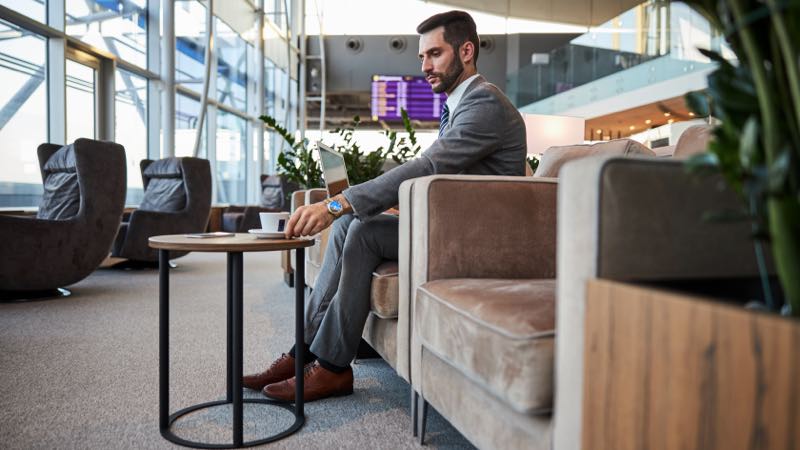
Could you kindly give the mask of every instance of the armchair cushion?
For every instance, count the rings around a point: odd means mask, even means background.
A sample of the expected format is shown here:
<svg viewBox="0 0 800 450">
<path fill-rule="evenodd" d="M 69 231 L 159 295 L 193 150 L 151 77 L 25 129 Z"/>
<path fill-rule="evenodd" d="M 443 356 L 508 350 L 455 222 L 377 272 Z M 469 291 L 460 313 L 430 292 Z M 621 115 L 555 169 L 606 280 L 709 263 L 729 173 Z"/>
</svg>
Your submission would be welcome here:
<svg viewBox="0 0 800 450">
<path fill-rule="evenodd" d="M 522 414 L 548 413 L 552 407 L 555 325 L 555 279 L 445 279 L 428 282 L 418 289 L 414 310 L 416 328 L 424 347 L 444 360 Z"/>
<path fill-rule="evenodd" d="M 147 211 L 168 212 L 182 211 L 186 205 L 186 194 L 179 158 L 168 158 L 155 161 L 148 165 L 143 172 L 143 176 L 147 181 L 144 197 L 140 205 L 139 209 Z"/>
<path fill-rule="evenodd" d="M 386 260 L 373 271 L 371 290 L 371 309 L 374 314 L 380 318 L 385 319 L 396 319 L 398 315 L 399 295 L 398 268 L 398 262 Z"/>
<path fill-rule="evenodd" d="M 631 156 L 635 155 L 646 156 L 655 156 L 654 152 L 644 145 L 636 141 L 629 139 L 620 139 L 610 141 L 584 145 L 555 146 L 547 149 L 543 154 L 534 176 L 539 177 L 558 177 L 561 167 L 566 163 L 573 160 L 593 156 L 605 155 L 612 156 Z"/>
<path fill-rule="evenodd" d="M 60 220 L 67 220 L 76 216 L 79 211 L 81 198 L 73 144 L 61 148 L 51 155 L 42 168 L 43 182 L 43 196 L 37 214 L 37 219 Z"/>
</svg>

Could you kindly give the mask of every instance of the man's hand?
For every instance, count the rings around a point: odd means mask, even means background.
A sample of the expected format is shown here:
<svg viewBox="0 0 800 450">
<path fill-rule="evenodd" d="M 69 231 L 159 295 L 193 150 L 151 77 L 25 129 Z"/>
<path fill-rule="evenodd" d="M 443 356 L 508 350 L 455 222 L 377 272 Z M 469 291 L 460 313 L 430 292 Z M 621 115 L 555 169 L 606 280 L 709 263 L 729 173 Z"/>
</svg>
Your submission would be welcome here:
<svg viewBox="0 0 800 450">
<path fill-rule="evenodd" d="M 285 235 L 287 239 L 295 237 L 315 235 L 331 225 L 334 220 L 334 216 L 328 212 L 327 207 L 324 202 L 320 202 L 299 207 L 291 216 L 285 231 Z"/>
</svg>

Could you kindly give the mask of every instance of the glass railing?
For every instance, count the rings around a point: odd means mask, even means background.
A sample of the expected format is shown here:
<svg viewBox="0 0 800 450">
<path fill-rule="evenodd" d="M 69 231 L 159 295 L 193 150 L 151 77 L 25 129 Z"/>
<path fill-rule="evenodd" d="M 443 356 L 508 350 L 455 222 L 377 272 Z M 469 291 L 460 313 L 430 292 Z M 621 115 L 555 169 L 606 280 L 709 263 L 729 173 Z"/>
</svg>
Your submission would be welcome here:
<svg viewBox="0 0 800 450">
<path fill-rule="evenodd" d="M 699 52 L 698 48 L 714 49 L 729 55 L 720 35 L 712 30 L 707 20 L 682 3 L 672 3 L 661 0 L 651 0 L 637 6 L 604 24 L 574 39 L 568 44 L 545 54 L 532 55 L 532 64 L 525 66 L 507 79 L 506 90 L 513 103 L 525 112 L 555 114 L 566 109 L 610 97 L 653 83 L 712 68 L 714 64 Z"/>
<path fill-rule="evenodd" d="M 547 64 L 532 64 L 524 67 L 507 80 L 506 88 L 510 98 L 518 107 L 536 102 L 570 90 L 607 76 L 626 70 L 659 57 L 661 55 L 645 55 L 632 52 L 618 51 L 581 45 L 569 44 L 550 52 Z"/>
</svg>

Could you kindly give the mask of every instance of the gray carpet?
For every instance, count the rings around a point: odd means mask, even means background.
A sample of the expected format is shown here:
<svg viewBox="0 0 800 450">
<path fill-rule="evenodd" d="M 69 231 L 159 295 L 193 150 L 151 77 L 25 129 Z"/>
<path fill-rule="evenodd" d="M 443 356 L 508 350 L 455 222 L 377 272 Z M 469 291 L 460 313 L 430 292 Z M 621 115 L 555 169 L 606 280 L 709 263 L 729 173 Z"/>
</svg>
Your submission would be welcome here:
<svg viewBox="0 0 800 450">
<path fill-rule="evenodd" d="M 157 270 L 131 271 L 100 270 L 71 287 L 73 295 L 65 299 L 0 305 L 0 447 L 9 449 L 50 448 L 176 448 L 160 436 L 158 426 L 158 275 Z M 175 261 L 180 265 L 171 272 L 170 369 L 170 408 L 172 413 L 189 405 L 225 398 L 225 254 L 194 253 Z M 382 449 L 420 447 L 410 433 L 409 386 L 381 359 L 368 359 L 355 364 L 355 394 L 306 404 L 306 425 L 296 434 L 264 448 L 353 448 Z M 294 291 L 283 284 L 278 253 L 245 254 L 244 373 L 260 370 L 293 344 Z M 186 439 L 221 443 L 230 440 L 230 406 L 222 406 L 185 416 L 172 429 Z M 245 440 L 274 433 L 293 421 L 292 413 L 275 406 L 245 405 Z M 429 412 L 426 448 L 472 448 L 468 442 L 433 410 Z M 261 394 L 247 390 L 244 396 L 258 398 Z"/>
</svg>

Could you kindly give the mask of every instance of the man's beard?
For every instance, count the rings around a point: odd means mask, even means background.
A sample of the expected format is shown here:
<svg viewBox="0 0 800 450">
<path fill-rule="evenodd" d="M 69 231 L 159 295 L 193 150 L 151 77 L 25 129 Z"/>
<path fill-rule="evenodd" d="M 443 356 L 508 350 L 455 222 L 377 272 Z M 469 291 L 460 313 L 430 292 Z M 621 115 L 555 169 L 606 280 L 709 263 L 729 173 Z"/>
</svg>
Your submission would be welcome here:
<svg viewBox="0 0 800 450">
<path fill-rule="evenodd" d="M 455 56 L 453 61 L 444 73 L 433 73 L 433 75 L 437 76 L 441 81 L 438 86 L 432 87 L 433 92 L 438 94 L 439 93 L 447 92 L 453 85 L 463 72 L 464 67 L 457 54 Z"/>
</svg>

